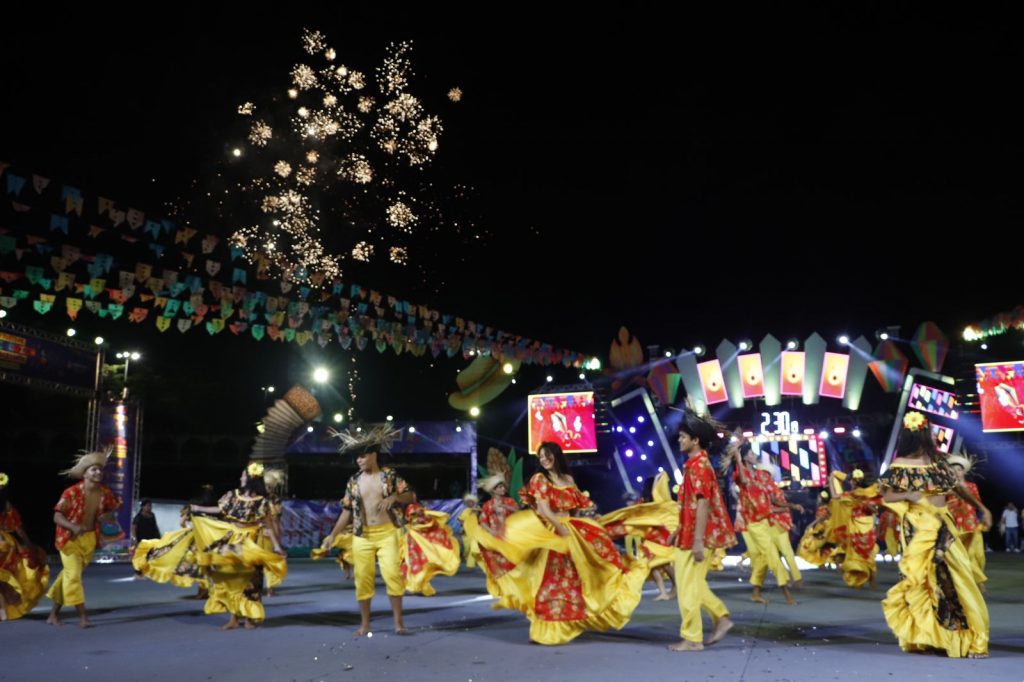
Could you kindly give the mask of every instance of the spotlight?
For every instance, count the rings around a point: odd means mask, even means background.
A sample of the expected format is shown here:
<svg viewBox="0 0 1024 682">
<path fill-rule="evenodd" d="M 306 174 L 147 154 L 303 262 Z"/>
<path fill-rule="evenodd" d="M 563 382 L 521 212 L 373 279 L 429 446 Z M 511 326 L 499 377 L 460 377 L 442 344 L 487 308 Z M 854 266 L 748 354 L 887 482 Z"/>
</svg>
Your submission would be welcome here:
<svg viewBox="0 0 1024 682">
<path fill-rule="evenodd" d="M 94 343 L 98 346 L 102 345 L 105 341 L 103 337 L 99 336 L 98 336 L 94 339 Z"/>
<path fill-rule="evenodd" d="M 644 415 L 643 417 L 642 415 L 637 417 L 637 422 L 640 423 L 644 423 L 645 421 Z"/>
<path fill-rule="evenodd" d="M 77 333 L 75 329 L 74 328 L 71 328 L 67 329 L 66 334 L 69 337 L 74 337 Z"/>
<path fill-rule="evenodd" d="M 842 435 L 840 434 L 845 434 L 846 430 L 845 427 L 835 427 L 833 430 L 835 434 Z"/>
<path fill-rule="evenodd" d="M 479 407 L 475 406 L 473 406 L 470 410 L 470 415 L 473 417 L 477 417 L 480 415 L 480 411 Z"/>
<path fill-rule="evenodd" d="M 237 158 L 241 156 L 243 151 L 239 148 L 234 148 L 232 152 L 233 156 Z"/>
<path fill-rule="evenodd" d="M 794 338 L 787 341 L 786 346 L 787 350 L 794 351 L 798 349 L 800 344 L 798 340 Z"/>
<path fill-rule="evenodd" d="M 2 319 L 6 317 L 7 315 L 7 311 L 3 309 L 0 309 L 0 319 Z"/>
<path fill-rule="evenodd" d="M 693 354 L 699 357 L 704 356 L 705 352 L 705 348 L 701 345 L 696 345 L 693 350 Z"/>
<path fill-rule="evenodd" d="M 583 373 L 581 373 L 578 375 L 580 380 L 584 380 L 586 379 L 586 375 Z"/>
<path fill-rule="evenodd" d="M 634 453 L 635 452 L 631 449 L 627 449 L 625 452 L 626 457 L 631 458 L 633 457 Z"/>
<path fill-rule="evenodd" d="M 395 418 L 391 415 L 387 415 L 386 417 L 386 421 L 388 422 L 392 422 L 394 419 Z"/>
<path fill-rule="evenodd" d="M 889 339 L 889 334 L 886 332 L 881 332 L 878 336 L 879 340 L 880 340 L 884 341 Z"/>
<path fill-rule="evenodd" d="M 647 455 L 645 454 L 641 454 L 640 458 L 642 461 L 646 461 L 647 459 Z"/>
<path fill-rule="evenodd" d="M 629 433 L 634 434 L 636 433 L 636 428 L 632 426 L 630 426 L 628 430 L 629 430 Z"/>
<path fill-rule="evenodd" d="M 621 433 L 622 433 L 623 429 L 623 428 L 621 425 L 616 427 L 616 432 Z"/>
<path fill-rule="evenodd" d="M 637 476 L 636 479 L 637 483 L 643 483 L 643 477 L 641 476 Z"/>
<path fill-rule="evenodd" d="M 665 349 L 664 353 L 664 357 L 669 358 L 670 358 L 676 355 L 675 349 L 671 347 Z"/>
<path fill-rule="evenodd" d="M 553 377 L 550 375 L 549 374 L 546 378 L 546 382 L 549 383 L 550 383 L 553 381 Z"/>
<path fill-rule="evenodd" d="M 829 436 L 828 432 L 823 430 L 819 433 L 819 438 L 823 440 L 827 440 Z"/>
<path fill-rule="evenodd" d="M 307 428 L 307 432 L 310 433 L 311 433 L 314 431 L 314 427 L 312 426 L 308 426 Z"/>
<path fill-rule="evenodd" d="M 982 343 L 979 347 L 983 350 L 988 350 L 988 344 L 986 343 Z"/>
<path fill-rule="evenodd" d="M 344 418 L 342 414 L 340 413 L 334 413 L 333 418 L 336 423 L 340 423 L 342 422 Z"/>
<path fill-rule="evenodd" d="M 654 445 L 654 441 L 652 440 L 648 440 L 647 443 L 648 447 L 653 447 Z"/>
<path fill-rule="evenodd" d="M 506 374 L 512 374 L 514 370 L 513 364 L 509 363 L 505 363 L 503 366 L 503 372 Z"/>
<path fill-rule="evenodd" d="M 852 436 L 855 438 L 860 438 L 862 434 L 861 430 L 859 428 L 855 428 L 852 432 Z"/>
<path fill-rule="evenodd" d="M 415 427 L 411 426 L 407 429 L 410 434 L 414 434 L 416 431 Z"/>
<path fill-rule="evenodd" d="M 462 428 L 461 426 L 457 426 L 455 430 L 457 433 L 461 433 L 462 432 Z"/>
<path fill-rule="evenodd" d="M 849 336 L 845 334 L 838 336 L 838 340 L 839 344 L 844 345 L 848 345 L 850 342 Z"/>
<path fill-rule="evenodd" d="M 314 370 L 313 378 L 316 383 L 325 384 L 329 379 L 329 371 L 323 367 L 319 367 Z"/>
<path fill-rule="evenodd" d="M 748 339 L 740 340 L 739 347 L 739 351 L 746 351 L 750 350 L 753 346 L 752 342 Z"/>
</svg>

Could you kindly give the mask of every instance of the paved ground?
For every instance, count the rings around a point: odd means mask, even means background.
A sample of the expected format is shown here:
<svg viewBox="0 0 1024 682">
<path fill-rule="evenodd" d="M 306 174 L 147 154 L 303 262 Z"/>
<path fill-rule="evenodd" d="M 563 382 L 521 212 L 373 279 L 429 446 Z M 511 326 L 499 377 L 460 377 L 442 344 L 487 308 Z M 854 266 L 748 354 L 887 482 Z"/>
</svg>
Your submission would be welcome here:
<svg viewBox="0 0 1024 682">
<path fill-rule="evenodd" d="M 990 555 L 988 603 L 992 620 L 992 657 L 986 660 L 951 660 L 935 655 L 901 654 L 883 620 L 879 600 L 897 576 L 893 564 L 881 565 L 879 591 L 856 592 L 845 587 L 833 571 L 807 571 L 799 606 L 787 607 L 779 598 L 766 607 L 751 603 L 742 574 L 735 567 L 712 576 L 712 588 L 727 602 L 738 625 L 723 642 L 700 653 L 673 654 L 664 647 L 678 638 L 679 616 L 674 602 L 653 602 L 651 589 L 629 625 L 618 633 L 588 634 L 561 648 L 529 644 L 527 619 L 516 612 L 491 610 L 480 573 L 464 571 L 454 578 L 436 578 L 437 596 L 406 598 L 406 620 L 413 634 L 402 638 L 389 633 L 391 622 L 382 587 L 378 587 L 374 637 L 356 640 L 350 636 L 359 619 L 353 589 L 333 563 L 292 560 L 288 580 L 267 604 L 269 621 L 256 631 L 219 632 L 224 616 L 205 616 L 187 591 L 133 579 L 125 565 L 90 566 L 85 588 L 97 627 L 80 631 L 67 611 L 68 624 L 57 630 L 44 624 L 48 601 L 20 621 L 0 625 L 0 680 L 369 680 L 445 681 L 670 680 L 968 680 L 972 682 L 1024 680 L 1024 555 Z"/>
</svg>

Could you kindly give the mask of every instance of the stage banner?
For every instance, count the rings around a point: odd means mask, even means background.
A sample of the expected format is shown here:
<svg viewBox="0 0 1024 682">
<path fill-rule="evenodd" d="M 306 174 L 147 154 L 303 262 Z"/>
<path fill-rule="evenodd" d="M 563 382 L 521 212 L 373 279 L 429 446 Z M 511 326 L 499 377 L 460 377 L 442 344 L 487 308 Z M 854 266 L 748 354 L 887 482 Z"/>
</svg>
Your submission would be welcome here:
<svg viewBox="0 0 1024 682">
<path fill-rule="evenodd" d="M 126 554 L 129 548 L 131 523 L 135 502 L 139 439 L 138 427 L 140 412 L 139 403 L 131 402 L 101 403 L 99 410 L 98 441 L 101 447 L 113 446 L 113 452 L 105 469 L 104 482 L 123 503 L 115 518 L 101 520 L 100 556 Z"/>
<path fill-rule="evenodd" d="M 320 546 L 323 540 L 331 531 L 341 512 L 340 501 L 304 500 L 284 500 L 281 519 L 282 544 L 290 556 L 299 556 L 308 557 L 310 550 Z M 425 508 L 444 512 L 450 515 L 450 524 L 454 532 L 461 533 L 461 526 L 457 521 L 457 516 L 464 508 L 463 500 L 458 499 L 421 500 Z"/>
<path fill-rule="evenodd" d="M 96 383 L 97 363 L 97 350 L 95 346 L 60 337 L 21 325 L 0 322 L 0 382 L 13 383 L 85 397 L 93 397 Z"/>
</svg>

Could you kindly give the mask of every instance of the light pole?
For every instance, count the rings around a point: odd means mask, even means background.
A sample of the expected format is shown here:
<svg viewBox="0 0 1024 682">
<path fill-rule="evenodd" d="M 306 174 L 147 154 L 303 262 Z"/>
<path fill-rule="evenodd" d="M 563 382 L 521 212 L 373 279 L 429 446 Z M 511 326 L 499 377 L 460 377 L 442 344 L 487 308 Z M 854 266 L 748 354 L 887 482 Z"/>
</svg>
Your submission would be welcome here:
<svg viewBox="0 0 1024 682">
<path fill-rule="evenodd" d="M 132 360 L 137 361 L 141 359 L 141 354 L 136 351 L 124 351 L 116 354 L 116 358 L 123 359 L 125 364 L 123 385 L 122 400 L 127 400 L 128 396 L 128 383 L 127 385 L 130 362 Z"/>
</svg>

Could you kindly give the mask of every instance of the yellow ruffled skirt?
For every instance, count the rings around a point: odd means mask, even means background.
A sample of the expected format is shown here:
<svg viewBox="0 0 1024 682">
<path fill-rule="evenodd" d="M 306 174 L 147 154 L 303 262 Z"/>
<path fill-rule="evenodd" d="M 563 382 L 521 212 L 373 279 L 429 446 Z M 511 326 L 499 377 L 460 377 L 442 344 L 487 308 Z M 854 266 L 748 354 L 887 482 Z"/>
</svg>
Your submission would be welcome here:
<svg viewBox="0 0 1024 682">
<path fill-rule="evenodd" d="M 21 544 L 16 535 L 6 531 L 0 531 L 0 587 L 4 594 L 6 619 L 11 620 L 19 618 L 34 608 L 46 591 L 50 574 L 45 554 L 40 548 L 26 547 Z"/>
<path fill-rule="evenodd" d="M 427 510 L 426 514 L 434 519 L 430 524 L 408 524 L 401 546 L 402 569 L 405 579 L 407 592 L 431 596 L 437 593 L 431 583 L 432 578 L 437 575 L 455 576 L 461 564 L 460 546 L 447 523 L 448 515 Z"/>
<path fill-rule="evenodd" d="M 139 541 L 131 561 L 134 569 L 149 579 L 159 583 L 169 583 L 177 587 L 188 588 L 197 583 L 207 589 L 209 584 L 204 570 L 197 564 L 195 538 L 192 528 L 183 528 L 163 535 L 161 538 Z"/>
<path fill-rule="evenodd" d="M 972 561 L 957 534 L 953 519 L 944 508 L 936 508 L 923 499 L 916 503 L 897 502 L 886 505 L 897 513 L 901 521 L 902 556 L 899 565 L 901 580 L 889 590 L 882 604 L 886 621 L 896 636 L 902 649 L 909 652 L 936 649 L 945 651 L 952 658 L 987 654 L 989 639 L 989 614 L 978 585 L 985 577 Z"/>
<path fill-rule="evenodd" d="M 869 583 L 877 573 L 877 567 L 875 559 L 879 549 L 875 541 L 875 520 L 873 516 L 857 516 L 850 519 L 847 545 L 841 567 L 844 581 L 849 587 L 860 588 Z"/>
<path fill-rule="evenodd" d="M 591 519 L 573 518 L 564 520 L 568 535 L 562 536 L 551 530 L 531 509 L 511 514 L 506 520 L 504 538 L 498 538 L 483 529 L 471 517 L 464 520 L 464 531 L 476 540 L 481 548 L 498 552 L 515 566 L 500 576 L 489 576 L 498 597 L 495 608 L 510 608 L 523 612 L 531 622 L 530 639 L 541 644 L 552 645 L 567 643 L 586 630 L 605 631 L 624 627 L 641 599 L 641 589 L 648 573 L 647 562 L 620 555 L 601 524 Z"/>
<path fill-rule="evenodd" d="M 263 620 L 265 616 L 262 600 L 263 572 L 280 582 L 287 576 L 287 562 L 285 557 L 262 548 L 259 543 L 263 528 L 259 525 L 239 526 L 221 520 L 197 516 L 192 519 L 197 549 L 196 555 L 197 563 L 205 569 L 212 584 L 204 610 L 208 614 L 228 612 L 237 616 L 257 621 Z"/>
</svg>

